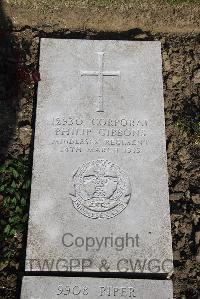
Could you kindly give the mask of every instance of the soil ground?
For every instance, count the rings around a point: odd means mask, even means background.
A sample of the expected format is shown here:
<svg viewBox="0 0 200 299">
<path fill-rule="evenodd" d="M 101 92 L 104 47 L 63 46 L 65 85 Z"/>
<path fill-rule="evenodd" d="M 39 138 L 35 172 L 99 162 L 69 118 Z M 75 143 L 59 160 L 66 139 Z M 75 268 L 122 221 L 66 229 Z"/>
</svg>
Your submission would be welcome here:
<svg viewBox="0 0 200 299">
<path fill-rule="evenodd" d="M 4 11 L 1 7 L 0 57 L 0 162 L 4 162 L 10 154 L 14 156 L 25 155 L 32 159 L 34 128 L 36 105 L 36 91 L 39 78 L 38 66 L 39 52 L 39 41 L 40 37 L 69 38 L 105 39 L 145 40 L 161 40 L 162 46 L 166 129 L 169 181 L 171 215 L 173 242 L 174 262 L 175 270 L 172 277 L 174 285 L 174 299 L 199 299 L 198 287 L 200 255 L 200 183 L 199 172 L 200 152 L 199 119 L 200 103 L 199 98 L 200 76 L 199 18 L 200 14 L 200 8 L 199 4 L 184 2 L 177 5 L 172 5 L 164 1 L 110 1 L 106 0 L 90 1 L 60 1 L 52 0 L 46 1 L 16 0 L 2 1 L 4 5 Z M 0 280 L 0 298 L 16 298 L 23 270 L 26 230 L 23 235 L 19 234 L 13 238 L 15 255 L 6 262 L 0 264 L 1 275 Z M 2 207 L 2 201 L 0 195 L 0 215 Z M 6 240 L 3 245 L 7 245 Z"/>
<path fill-rule="evenodd" d="M 28 27 L 43 30 L 49 32 L 68 29 L 81 31 L 86 30 L 93 30 L 97 32 L 106 31 L 123 32 L 135 28 L 139 28 L 144 31 L 159 32 L 200 32 L 199 24 L 200 20 L 200 0 L 187 1 L 175 0 L 151 0 L 100 0 L 23 0 L 3 0 L 6 15 L 11 18 L 14 26 L 20 30 L 21 28 Z"/>
</svg>

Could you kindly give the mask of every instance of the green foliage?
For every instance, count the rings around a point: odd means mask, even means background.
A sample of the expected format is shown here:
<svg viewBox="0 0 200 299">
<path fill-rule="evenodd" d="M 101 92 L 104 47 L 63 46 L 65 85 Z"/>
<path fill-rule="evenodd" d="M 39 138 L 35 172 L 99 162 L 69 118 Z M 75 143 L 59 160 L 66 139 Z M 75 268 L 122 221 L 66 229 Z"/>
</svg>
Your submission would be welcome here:
<svg viewBox="0 0 200 299">
<path fill-rule="evenodd" d="M 30 186 L 30 182 L 28 168 L 28 161 L 24 158 L 10 158 L 4 165 L 0 166 L 0 242 L 3 244 L 4 250 L 2 258 L 10 258 L 14 255 L 15 249 L 14 240 L 26 227 L 28 206 L 28 202 Z"/>
<path fill-rule="evenodd" d="M 183 131 L 188 133 L 194 140 L 195 144 L 200 144 L 200 114 L 196 114 L 196 115 L 192 117 L 194 118 L 190 118 L 186 117 L 185 119 L 180 119 L 176 124 L 179 129 Z"/>
</svg>

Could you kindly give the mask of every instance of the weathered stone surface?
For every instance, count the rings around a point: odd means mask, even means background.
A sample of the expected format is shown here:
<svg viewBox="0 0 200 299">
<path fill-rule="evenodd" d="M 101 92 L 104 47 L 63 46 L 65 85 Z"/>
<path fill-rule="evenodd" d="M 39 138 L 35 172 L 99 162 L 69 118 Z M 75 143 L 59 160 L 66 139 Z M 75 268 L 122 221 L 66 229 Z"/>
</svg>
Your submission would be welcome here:
<svg viewBox="0 0 200 299">
<path fill-rule="evenodd" d="M 45 271 L 87 271 L 169 273 L 172 267 L 171 262 L 172 258 L 166 162 L 161 58 L 159 42 L 95 41 L 75 40 L 41 39 L 40 66 L 41 79 L 39 83 L 34 155 L 34 162 L 26 266 L 26 270 Z"/>
<path fill-rule="evenodd" d="M 171 281 L 155 280 L 142 280 L 107 278 L 76 277 L 44 277 L 46 276 L 38 277 L 33 277 L 24 277 L 22 286 L 21 299 L 44 299 L 67 298 L 84 298 L 88 299 L 107 298 L 129 298 L 152 299 L 172 299 L 173 297 L 172 285 Z"/>
</svg>

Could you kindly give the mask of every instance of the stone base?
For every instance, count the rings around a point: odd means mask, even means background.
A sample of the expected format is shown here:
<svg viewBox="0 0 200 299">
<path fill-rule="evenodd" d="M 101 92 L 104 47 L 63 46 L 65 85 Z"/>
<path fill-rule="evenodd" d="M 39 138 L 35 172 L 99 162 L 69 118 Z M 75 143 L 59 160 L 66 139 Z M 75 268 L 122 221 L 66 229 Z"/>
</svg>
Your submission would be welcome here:
<svg viewBox="0 0 200 299">
<path fill-rule="evenodd" d="M 173 293 L 172 282 L 168 280 L 127 279 L 113 278 L 70 277 L 39 276 L 28 276 L 23 278 L 21 295 L 21 299 L 44 299 L 67 298 L 84 298 L 88 299 L 107 298 L 114 299 L 123 298 L 157 299 L 173 299 Z"/>
</svg>

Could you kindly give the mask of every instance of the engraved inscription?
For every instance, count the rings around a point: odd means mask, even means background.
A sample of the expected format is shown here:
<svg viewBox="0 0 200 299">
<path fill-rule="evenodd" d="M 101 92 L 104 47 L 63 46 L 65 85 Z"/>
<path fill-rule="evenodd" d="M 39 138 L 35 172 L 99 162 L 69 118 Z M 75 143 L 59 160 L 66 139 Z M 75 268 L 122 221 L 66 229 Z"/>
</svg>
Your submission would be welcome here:
<svg viewBox="0 0 200 299">
<path fill-rule="evenodd" d="M 104 64 L 103 58 L 105 53 L 103 52 L 97 52 L 99 60 L 99 70 L 97 71 L 81 71 L 81 76 L 97 76 L 98 78 L 98 88 L 99 92 L 98 97 L 98 107 L 97 112 L 104 112 L 103 99 L 103 80 L 104 76 L 120 76 L 120 71 L 105 71 L 103 70 Z"/>
<path fill-rule="evenodd" d="M 96 290 L 97 294 L 96 294 L 95 298 L 99 297 L 102 298 L 106 298 L 111 297 L 111 298 L 115 297 L 120 298 L 136 298 L 135 288 L 131 286 L 120 286 L 104 285 L 96 288 Z M 67 296 L 72 296 L 74 297 L 81 298 L 78 296 L 85 297 L 91 296 L 92 291 L 88 286 L 72 285 L 58 285 L 56 295 L 58 296 L 62 295 Z"/>
<path fill-rule="evenodd" d="M 88 294 L 88 287 L 86 286 L 81 287 L 77 285 L 70 286 L 66 286 L 60 285 L 58 286 L 57 295 L 61 295 L 68 296 L 68 295 L 73 296 L 80 296 L 82 295 L 87 296 Z"/>
<path fill-rule="evenodd" d="M 70 153 L 89 153 L 93 152 L 104 153 L 110 153 L 132 155 L 139 154 L 148 147 L 149 141 L 148 134 L 150 129 L 148 121 L 145 119 L 129 119 L 123 118 L 119 119 L 103 118 L 96 118 L 88 119 L 69 116 L 62 116 L 53 118 L 50 122 L 53 130 L 52 135 L 53 139 L 50 143 L 53 147 L 61 152 Z"/>
<path fill-rule="evenodd" d="M 104 297 L 105 298 L 112 296 L 113 297 L 134 298 L 136 297 L 135 293 L 135 289 L 132 287 L 122 287 L 104 286 L 100 286 L 100 297 Z"/>
<path fill-rule="evenodd" d="M 85 163 L 80 167 L 78 169 L 73 176 L 72 183 L 72 189 L 71 196 L 74 208 L 82 214 L 87 217 L 95 219 L 104 218 L 110 218 L 114 217 L 120 213 L 125 209 L 129 202 L 131 195 L 131 190 L 129 178 L 127 174 L 116 164 L 107 160 L 101 159 L 90 161 Z"/>
</svg>

